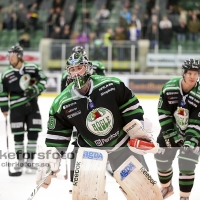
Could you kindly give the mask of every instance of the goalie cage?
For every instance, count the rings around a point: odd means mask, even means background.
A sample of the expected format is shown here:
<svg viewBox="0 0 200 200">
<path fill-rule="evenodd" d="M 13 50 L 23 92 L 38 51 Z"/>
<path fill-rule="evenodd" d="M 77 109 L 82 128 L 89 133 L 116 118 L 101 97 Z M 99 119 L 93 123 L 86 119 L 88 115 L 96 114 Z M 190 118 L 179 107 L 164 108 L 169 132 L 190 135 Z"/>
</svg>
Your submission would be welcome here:
<svg viewBox="0 0 200 200">
<path fill-rule="evenodd" d="M 108 200 L 108 194 L 105 190 L 105 186 L 106 180 L 105 174 L 107 162 L 108 155 L 106 151 L 105 150 L 101 150 L 90 148 L 84 148 L 80 147 L 78 151 L 74 170 L 73 186 L 72 191 L 72 199 L 75 200 Z"/>
<path fill-rule="evenodd" d="M 114 173 L 114 177 L 120 186 L 120 188 L 128 200 L 163 200 L 163 198 L 160 190 L 156 183 L 149 173 L 142 165 L 134 156 L 130 156 Z"/>
</svg>

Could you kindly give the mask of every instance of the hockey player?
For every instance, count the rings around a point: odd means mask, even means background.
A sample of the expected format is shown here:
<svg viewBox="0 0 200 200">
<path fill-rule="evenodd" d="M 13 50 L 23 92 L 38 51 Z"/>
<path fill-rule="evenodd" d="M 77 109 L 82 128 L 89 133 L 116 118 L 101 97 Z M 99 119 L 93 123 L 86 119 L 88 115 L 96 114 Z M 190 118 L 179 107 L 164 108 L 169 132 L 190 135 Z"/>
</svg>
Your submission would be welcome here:
<svg viewBox="0 0 200 200">
<path fill-rule="evenodd" d="M 8 51 L 8 58 L 11 65 L 2 73 L 0 81 L 0 106 L 4 116 L 7 117 L 10 111 L 10 121 L 11 131 L 14 135 L 15 149 L 17 155 L 18 163 L 14 168 L 20 170 L 24 164 L 24 158 L 26 154 L 27 162 L 26 164 L 27 168 L 26 173 L 32 172 L 32 169 L 36 169 L 33 165 L 33 161 L 36 149 L 38 134 L 41 130 L 41 117 L 37 101 L 37 97 L 44 91 L 47 79 L 40 67 L 35 64 L 31 63 L 27 63 L 23 61 L 23 49 L 19 46 L 12 46 Z M 25 125 L 26 125 L 28 141 L 26 148 L 28 153 L 24 154 L 24 141 Z"/>
<path fill-rule="evenodd" d="M 200 114 L 200 96 L 199 79 L 200 61 L 191 59 L 184 62 L 182 66 L 182 78 L 174 78 L 167 82 L 163 87 L 160 96 L 158 107 L 159 120 L 161 128 L 157 141 L 162 149 L 155 156 L 158 169 L 158 174 L 161 185 L 162 186 L 161 191 L 164 199 L 173 194 L 173 187 L 171 182 L 173 173 L 172 167 L 172 163 L 178 150 L 180 150 L 178 158 L 179 168 L 179 178 L 180 196 L 180 200 L 188 200 L 192 189 L 195 175 L 195 168 L 199 157 L 198 153 L 200 137 L 199 112 Z"/>
<path fill-rule="evenodd" d="M 105 76 L 105 68 L 101 62 L 96 60 L 94 61 L 92 61 L 93 75 L 100 75 Z M 72 81 L 69 77 L 69 75 L 67 71 L 68 70 L 64 70 L 62 73 L 61 84 L 61 91 L 63 91 L 66 87 L 66 86 L 72 82 Z M 72 49 L 72 53 L 78 53 L 84 55 L 86 55 L 86 53 L 83 47 L 81 46 L 76 46 Z"/>
<path fill-rule="evenodd" d="M 109 154 L 108 159 L 114 172 L 130 155 L 134 155 L 143 165 L 147 170 L 148 168 L 143 156 L 134 153 L 127 148 L 127 143 L 130 137 L 127 133 L 131 131 L 141 133 L 145 132 L 141 128 L 134 130 L 138 126 L 132 123 L 131 123 L 134 119 L 141 123 L 143 120 L 143 116 L 144 112 L 136 96 L 125 86 L 123 82 L 116 78 L 92 75 L 92 63 L 88 61 L 87 57 L 79 54 L 73 53 L 67 61 L 67 70 L 71 79 L 73 80 L 62 93 L 58 95 L 51 106 L 49 114 L 48 129 L 46 140 L 46 144 L 49 149 L 47 155 L 55 153 L 55 146 L 58 150 L 58 154 L 62 154 L 66 151 L 71 139 L 72 127 L 75 126 L 78 131 L 78 145 L 81 147 L 102 148 L 106 149 Z M 50 159 L 51 155 L 44 161 L 51 166 L 51 170 L 57 171 L 59 166 L 59 159 Z M 42 164 L 37 177 L 37 182 L 39 182 L 46 173 L 46 169 Z M 122 128 L 128 123 L 127 131 L 125 132 Z M 47 186 L 50 182 L 45 182 Z"/>
</svg>

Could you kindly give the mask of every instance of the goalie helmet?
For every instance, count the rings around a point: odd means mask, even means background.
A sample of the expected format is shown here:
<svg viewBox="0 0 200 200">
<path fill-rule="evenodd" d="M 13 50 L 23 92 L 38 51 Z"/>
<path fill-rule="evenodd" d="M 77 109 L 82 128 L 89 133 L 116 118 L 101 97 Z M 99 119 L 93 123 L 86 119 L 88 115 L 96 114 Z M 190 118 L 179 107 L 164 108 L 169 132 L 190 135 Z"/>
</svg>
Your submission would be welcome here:
<svg viewBox="0 0 200 200">
<path fill-rule="evenodd" d="M 86 55 L 81 54 L 77 53 L 73 53 L 68 59 L 66 65 L 66 70 L 67 70 L 69 74 L 69 78 L 73 80 L 74 84 L 77 89 L 80 89 L 84 87 L 89 78 L 92 74 L 93 73 L 92 64 L 88 59 Z M 77 74 L 74 76 L 72 76 L 71 72 L 73 67 L 74 68 L 78 66 L 83 66 L 85 67 L 85 71 L 84 74 Z"/>
<path fill-rule="evenodd" d="M 78 53 L 84 55 L 86 55 L 85 49 L 81 46 L 76 46 L 72 49 L 72 53 Z"/>
<path fill-rule="evenodd" d="M 12 46 L 8 51 L 8 53 L 16 53 L 19 59 L 20 57 L 22 60 L 23 56 L 23 48 L 20 46 Z"/>
<path fill-rule="evenodd" d="M 196 59 L 189 59 L 183 62 L 185 63 L 182 65 L 183 74 L 187 73 L 188 70 L 197 71 L 198 71 L 199 74 L 200 72 L 200 61 Z"/>
</svg>

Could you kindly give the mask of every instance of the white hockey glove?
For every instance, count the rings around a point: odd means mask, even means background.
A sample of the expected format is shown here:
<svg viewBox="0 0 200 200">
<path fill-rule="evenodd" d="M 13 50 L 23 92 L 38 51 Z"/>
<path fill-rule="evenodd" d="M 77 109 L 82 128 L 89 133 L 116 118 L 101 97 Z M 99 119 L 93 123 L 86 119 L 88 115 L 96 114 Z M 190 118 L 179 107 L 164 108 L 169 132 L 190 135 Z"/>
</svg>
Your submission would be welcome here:
<svg viewBox="0 0 200 200">
<path fill-rule="evenodd" d="M 134 139 L 134 138 L 146 141 L 151 142 L 154 144 L 154 147 L 148 150 L 145 150 L 130 146 L 129 143 L 127 144 L 130 150 L 134 152 L 135 153 L 143 155 L 149 153 L 153 153 L 153 154 L 157 153 L 159 146 L 159 145 L 154 139 L 152 134 L 152 123 L 147 119 L 144 120 L 144 127 L 143 125 L 139 120 L 135 119 L 134 119 L 125 126 L 124 125 L 123 129 L 130 137 L 130 139 Z"/>
<path fill-rule="evenodd" d="M 53 175 L 48 176 L 48 177 L 44 182 L 42 185 L 42 187 L 46 188 L 50 185 L 51 181 L 51 178 L 55 178 L 57 177 L 56 174 L 60 171 L 59 169 L 61 161 L 61 156 L 60 154 L 55 147 L 44 147 L 40 146 L 38 147 L 39 153 L 39 158 L 41 158 L 40 161 L 37 173 L 37 179 L 36 183 L 38 184 L 46 174 L 47 173 L 48 173 L 50 169 L 53 173 Z"/>
</svg>

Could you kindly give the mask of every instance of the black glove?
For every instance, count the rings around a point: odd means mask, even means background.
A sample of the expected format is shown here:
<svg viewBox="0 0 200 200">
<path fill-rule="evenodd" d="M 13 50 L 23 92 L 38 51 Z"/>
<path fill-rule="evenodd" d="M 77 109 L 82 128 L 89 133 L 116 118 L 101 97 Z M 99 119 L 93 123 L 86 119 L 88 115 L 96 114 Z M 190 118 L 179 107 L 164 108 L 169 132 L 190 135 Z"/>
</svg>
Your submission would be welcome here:
<svg viewBox="0 0 200 200">
<path fill-rule="evenodd" d="M 186 137 L 186 139 L 183 145 L 183 151 L 185 152 L 194 151 L 195 147 L 197 146 L 199 141 L 197 141 L 199 140 L 193 137 L 188 138 L 190 137 Z"/>
<path fill-rule="evenodd" d="M 184 140 L 181 134 L 180 134 L 176 131 L 172 129 L 168 129 L 170 130 L 164 131 L 163 132 L 162 131 L 163 137 L 165 140 L 166 146 L 169 147 L 179 147 L 183 146 Z"/>
<path fill-rule="evenodd" d="M 36 86 L 28 86 L 28 87 L 25 91 L 25 96 L 29 97 L 30 98 L 34 97 L 39 95 L 39 89 L 35 87 L 38 87 Z"/>
</svg>

